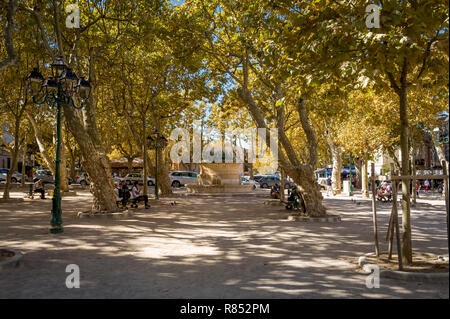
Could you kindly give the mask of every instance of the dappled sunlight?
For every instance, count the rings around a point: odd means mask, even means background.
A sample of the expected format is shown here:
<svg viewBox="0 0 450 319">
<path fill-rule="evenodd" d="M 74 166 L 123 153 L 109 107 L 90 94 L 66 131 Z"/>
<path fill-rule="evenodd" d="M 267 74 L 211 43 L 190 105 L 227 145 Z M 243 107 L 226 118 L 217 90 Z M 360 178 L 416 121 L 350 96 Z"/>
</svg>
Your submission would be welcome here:
<svg viewBox="0 0 450 319">
<path fill-rule="evenodd" d="M 92 218 L 76 219 L 78 197 L 64 200 L 67 211 L 63 216 L 65 232 L 57 236 L 48 234 L 49 213 L 45 211 L 50 205 L 41 202 L 31 210 L 27 202 L 16 204 L 14 213 L 4 204 L 0 204 L 0 226 L 7 232 L 0 232 L 0 245 L 19 249 L 25 253 L 23 273 L 8 273 L 9 279 L 0 279 L 0 284 L 13 288 L 16 281 L 35 283 L 48 280 L 41 290 L 50 295 L 56 293 L 65 295 L 70 294 L 57 286 L 55 272 L 63 280 L 65 264 L 75 263 L 80 265 L 86 291 L 101 290 L 103 296 L 117 296 L 114 289 L 124 278 L 136 295 L 178 298 L 189 296 L 193 298 L 211 297 L 211 291 L 220 292 L 217 297 L 306 298 L 319 298 L 392 296 L 403 297 L 430 293 L 430 286 L 418 287 L 413 283 L 398 283 L 388 279 L 376 294 L 365 287 L 365 276 L 354 271 L 356 265 L 339 259 L 356 260 L 360 255 L 373 251 L 372 218 L 370 208 L 353 206 L 350 201 L 331 199 L 324 202 L 333 206 L 333 211 L 342 215 L 342 222 L 333 224 L 288 222 L 285 208 L 263 205 L 261 199 L 234 198 L 228 201 L 212 198 L 187 199 L 175 207 L 156 202 L 150 210 L 136 210 L 131 217 L 118 220 Z M 413 231 L 414 249 L 446 254 L 446 232 L 441 223 L 446 214 L 427 213 L 413 214 Z M 384 239 L 389 215 L 379 215 L 380 247 L 385 250 L 387 245 Z"/>
</svg>

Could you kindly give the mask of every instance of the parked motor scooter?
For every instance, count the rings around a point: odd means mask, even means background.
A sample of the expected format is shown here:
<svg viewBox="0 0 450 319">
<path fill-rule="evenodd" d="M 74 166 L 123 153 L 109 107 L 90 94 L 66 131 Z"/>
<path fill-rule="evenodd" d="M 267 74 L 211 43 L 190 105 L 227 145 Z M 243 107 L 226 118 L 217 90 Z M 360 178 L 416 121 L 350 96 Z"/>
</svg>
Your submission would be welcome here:
<svg viewBox="0 0 450 319">
<path fill-rule="evenodd" d="M 274 184 L 271 188 L 270 194 L 271 198 L 276 199 L 280 199 L 281 197 L 280 190 L 280 186 L 278 184 Z"/>
<path fill-rule="evenodd" d="M 302 197 L 298 193 L 296 188 L 295 186 L 291 188 L 289 196 L 286 203 L 286 209 L 289 210 L 294 210 L 292 209 L 300 210 L 304 211 L 303 207 L 304 207 L 302 200 L 303 201 Z"/>
</svg>

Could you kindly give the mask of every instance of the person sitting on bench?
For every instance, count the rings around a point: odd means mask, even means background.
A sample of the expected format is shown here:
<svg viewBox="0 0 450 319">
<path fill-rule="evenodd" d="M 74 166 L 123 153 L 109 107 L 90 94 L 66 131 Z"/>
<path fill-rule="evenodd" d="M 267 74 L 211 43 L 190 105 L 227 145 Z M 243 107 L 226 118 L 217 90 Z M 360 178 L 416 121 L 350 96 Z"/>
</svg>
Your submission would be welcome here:
<svg viewBox="0 0 450 319">
<path fill-rule="evenodd" d="M 148 204 L 148 197 L 146 194 L 142 195 L 140 195 L 140 191 L 138 187 L 138 181 L 134 181 L 133 185 L 132 192 L 131 190 L 133 200 L 136 204 L 139 201 L 144 201 L 146 210 L 147 209 L 151 208 L 150 207 Z"/>
<path fill-rule="evenodd" d="M 131 195 L 130 196 L 130 191 L 125 181 L 122 181 L 121 184 L 121 188 L 119 189 L 120 193 L 119 192 L 121 199 L 122 197 L 122 206 L 125 207 L 126 207 L 129 199 L 130 199 Z"/>
<path fill-rule="evenodd" d="M 116 198 L 116 203 L 118 207 L 119 205 L 119 203 L 123 203 L 123 198 L 121 197 L 122 193 L 121 195 L 121 190 L 119 188 L 118 183 L 115 182 L 114 185 L 114 190 Z"/>
<path fill-rule="evenodd" d="M 41 199 L 45 199 L 45 190 L 41 179 L 38 179 L 34 185 L 34 193 L 40 193 L 41 195 Z"/>
</svg>

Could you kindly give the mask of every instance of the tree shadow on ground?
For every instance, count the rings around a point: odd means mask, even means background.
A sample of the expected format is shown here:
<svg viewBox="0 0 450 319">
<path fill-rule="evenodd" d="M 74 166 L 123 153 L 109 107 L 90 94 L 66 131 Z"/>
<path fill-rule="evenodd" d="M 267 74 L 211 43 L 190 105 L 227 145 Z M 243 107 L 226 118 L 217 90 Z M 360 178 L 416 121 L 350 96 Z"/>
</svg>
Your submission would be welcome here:
<svg viewBox="0 0 450 319">
<path fill-rule="evenodd" d="M 366 205 L 355 205 L 349 200 L 324 199 L 327 207 L 342 215 L 342 223 L 313 223 L 291 222 L 286 220 L 288 212 L 281 207 L 263 205 L 263 199 L 233 198 L 187 198 L 174 207 L 163 203 L 154 205 L 151 210 L 137 209 L 132 217 L 123 220 L 75 219 L 79 206 L 91 204 L 69 199 L 63 200 L 65 233 L 57 235 L 48 235 L 49 203 L 31 204 L 25 202 L 9 209 L 4 205 L 0 206 L 0 228 L 7 230 L 0 233 L 0 245 L 19 249 L 25 253 L 23 268 L 4 271 L 0 274 L 0 298 L 242 298 L 437 298 L 448 297 L 448 285 L 421 284 L 382 279 L 380 289 L 367 289 L 365 283 L 366 275 L 355 271 L 356 266 L 340 259 L 357 257 L 373 250 L 372 216 Z M 413 245 L 417 250 L 442 254 L 446 251 L 445 212 L 431 209 L 420 214 L 413 213 Z M 81 289 L 67 289 L 65 285 L 66 275 L 65 269 L 68 264 L 76 264 L 80 266 Z M 384 240 L 390 210 L 379 210 L 380 242 L 383 251 L 387 246 Z"/>
</svg>

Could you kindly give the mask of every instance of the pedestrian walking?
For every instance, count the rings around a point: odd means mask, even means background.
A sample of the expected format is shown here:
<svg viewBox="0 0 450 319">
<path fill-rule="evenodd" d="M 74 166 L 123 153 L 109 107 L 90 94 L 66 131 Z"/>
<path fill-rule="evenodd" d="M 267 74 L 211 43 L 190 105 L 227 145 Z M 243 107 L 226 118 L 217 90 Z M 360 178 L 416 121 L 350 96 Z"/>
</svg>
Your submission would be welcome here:
<svg viewBox="0 0 450 319">
<path fill-rule="evenodd" d="M 424 183 L 425 189 L 425 191 L 428 192 L 430 186 L 430 182 L 427 178 L 427 181 L 426 179 Z"/>
</svg>

